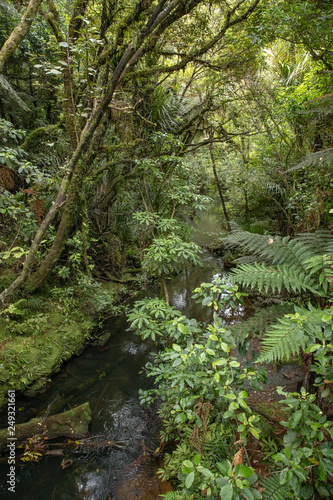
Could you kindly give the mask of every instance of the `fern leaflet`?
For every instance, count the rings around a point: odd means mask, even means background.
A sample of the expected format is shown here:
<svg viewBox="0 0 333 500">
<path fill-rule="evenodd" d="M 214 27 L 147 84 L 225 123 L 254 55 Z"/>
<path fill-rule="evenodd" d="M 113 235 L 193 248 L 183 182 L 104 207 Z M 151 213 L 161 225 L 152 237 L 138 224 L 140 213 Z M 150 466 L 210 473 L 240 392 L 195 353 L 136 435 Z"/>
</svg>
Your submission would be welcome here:
<svg viewBox="0 0 333 500">
<path fill-rule="evenodd" d="M 266 500 L 284 500 L 288 497 L 288 493 L 285 488 L 281 485 L 279 480 L 279 476 L 272 477 L 262 480 L 261 484 L 265 489 L 263 493 L 263 499 Z"/>
<path fill-rule="evenodd" d="M 267 293 L 270 289 L 273 293 L 277 291 L 280 293 L 283 287 L 289 291 L 299 292 L 307 290 L 315 294 L 319 294 L 319 288 L 315 279 L 312 278 L 310 274 L 303 271 L 297 271 L 291 268 L 287 265 L 278 265 L 276 268 L 268 267 L 264 264 L 253 263 L 255 264 L 242 264 L 237 269 L 233 270 L 230 276 L 233 281 L 244 286 L 252 288 L 258 288 L 259 292 L 265 291 Z"/>
</svg>

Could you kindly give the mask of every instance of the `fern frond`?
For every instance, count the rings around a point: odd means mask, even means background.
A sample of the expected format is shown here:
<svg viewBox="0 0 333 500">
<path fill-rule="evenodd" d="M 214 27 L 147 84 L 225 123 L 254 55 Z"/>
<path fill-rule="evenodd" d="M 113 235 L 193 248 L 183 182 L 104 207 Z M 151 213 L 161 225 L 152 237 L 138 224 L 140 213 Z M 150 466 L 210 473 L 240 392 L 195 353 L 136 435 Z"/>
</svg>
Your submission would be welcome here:
<svg viewBox="0 0 333 500">
<path fill-rule="evenodd" d="M 246 251 L 251 253 L 251 259 L 255 258 L 262 262 L 277 264 L 283 263 L 298 271 L 306 271 L 305 261 L 314 255 L 312 249 L 304 245 L 297 239 L 292 240 L 290 237 L 273 236 L 253 234 L 245 231 L 236 231 L 222 241 L 228 246 L 234 247 L 241 246 Z M 235 261 L 240 263 L 247 259 L 242 258 Z"/>
<path fill-rule="evenodd" d="M 271 362 L 285 359 L 289 359 L 293 356 L 300 353 L 301 350 L 305 348 L 308 340 L 308 336 L 306 331 L 300 322 L 296 322 L 291 318 L 286 316 L 283 318 L 278 318 L 278 323 L 273 325 L 267 333 L 267 337 L 262 342 L 262 350 L 258 362 Z"/>
<path fill-rule="evenodd" d="M 264 188 L 271 193 L 276 196 L 277 195 L 281 196 L 281 197 L 286 195 L 286 189 L 281 186 L 277 183 L 270 181 L 262 181 L 261 184 Z"/>
<path fill-rule="evenodd" d="M 280 484 L 279 476 L 272 476 L 274 477 L 267 478 L 262 481 L 261 484 L 265 489 L 263 492 L 263 500 L 284 500 L 288 497 L 288 493 L 284 486 Z"/>
<path fill-rule="evenodd" d="M 304 233 L 297 235 L 297 240 L 303 245 L 307 247 L 312 254 L 308 258 L 315 255 L 333 254 L 333 236 L 330 232 L 321 230 L 314 233 Z"/>
<path fill-rule="evenodd" d="M 178 492 L 174 491 L 170 491 L 163 495 L 163 499 L 166 500 L 184 500 L 184 495 Z"/>
<path fill-rule="evenodd" d="M 240 246 L 245 250 L 250 252 L 251 254 L 260 255 L 261 251 L 267 247 L 269 243 L 270 236 L 265 235 L 261 235 L 244 231 L 234 231 L 225 238 L 222 239 L 222 241 L 227 247 L 234 248 Z"/>
<path fill-rule="evenodd" d="M 270 289 L 273 293 L 277 291 L 280 293 L 283 288 L 291 292 L 300 292 L 308 290 L 314 293 L 319 293 L 315 280 L 308 274 L 303 271 L 295 270 L 287 265 L 278 265 L 276 268 L 268 267 L 264 264 L 253 263 L 255 264 L 241 264 L 238 268 L 234 269 L 230 275 L 231 280 L 243 286 L 250 287 L 251 289 L 258 288 L 259 292 L 263 291 L 267 294 Z"/>
<path fill-rule="evenodd" d="M 267 331 L 267 336 L 262 342 L 262 350 L 258 362 L 270 362 L 284 359 L 288 359 L 297 354 L 310 343 L 315 341 L 316 336 L 316 332 L 322 328 L 323 323 L 322 318 L 325 311 L 308 304 L 308 308 L 294 306 L 294 314 L 287 314 L 282 318 L 278 318 L 278 322 L 270 327 L 272 328 Z"/>
<path fill-rule="evenodd" d="M 251 337 L 261 337 L 266 331 L 268 327 L 280 317 L 290 313 L 294 312 L 294 307 L 292 304 L 284 303 L 283 304 L 273 305 L 261 309 L 252 316 L 246 320 L 229 326 L 228 329 L 231 331 L 232 335 L 237 343 L 242 342 L 247 334 Z"/>
<path fill-rule="evenodd" d="M 332 277 L 330 258 L 333 254 L 333 237 L 328 231 L 318 231 L 314 233 L 299 234 L 294 240 L 287 237 L 259 235 L 237 230 L 224 239 L 224 243 L 233 247 L 240 246 L 252 254 L 236 260 L 241 265 L 234 273 L 237 277 L 238 282 L 246 286 L 258 287 L 259 291 L 264 290 L 280 291 L 283 287 L 289 291 L 297 292 L 306 290 L 319 294 L 326 293 Z M 276 265 L 276 268 L 265 267 L 264 263 Z M 314 271 L 314 264 L 309 265 L 312 261 L 317 265 Z M 308 271 L 311 266 L 312 272 Z M 260 267 L 258 261 L 262 263 Z"/>
<path fill-rule="evenodd" d="M 287 170 L 287 173 L 307 167 L 313 165 L 315 165 L 319 167 L 324 166 L 331 163 L 333 159 L 333 148 L 328 148 L 317 152 L 311 153 L 304 157 L 303 160 L 294 166 Z"/>
</svg>

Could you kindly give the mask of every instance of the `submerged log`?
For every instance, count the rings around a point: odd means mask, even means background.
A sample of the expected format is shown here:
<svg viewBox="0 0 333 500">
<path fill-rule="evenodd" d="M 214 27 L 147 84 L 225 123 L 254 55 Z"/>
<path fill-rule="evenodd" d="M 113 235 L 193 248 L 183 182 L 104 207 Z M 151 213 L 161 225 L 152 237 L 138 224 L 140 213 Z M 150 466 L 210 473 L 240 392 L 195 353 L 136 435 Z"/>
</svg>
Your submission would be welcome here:
<svg viewBox="0 0 333 500">
<path fill-rule="evenodd" d="M 88 432 L 88 427 L 91 420 L 91 412 L 89 402 L 87 402 L 66 412 L 50 416 L 43 423 L 43 419 L 39 418 L 35 418 L 25 423 L 16 425 L 15 428 L 14 436 L 9 436 L 16 438 L 16 442 L 23 441 L 36 435 L 43 435 L 50 439 L 58 437 L 81 438 L 87 436 Z M 0 452 L 3 452 L 7 450 L 7 446 L 10 441 L 7 428 L 0 431 Z"/>
</svg>

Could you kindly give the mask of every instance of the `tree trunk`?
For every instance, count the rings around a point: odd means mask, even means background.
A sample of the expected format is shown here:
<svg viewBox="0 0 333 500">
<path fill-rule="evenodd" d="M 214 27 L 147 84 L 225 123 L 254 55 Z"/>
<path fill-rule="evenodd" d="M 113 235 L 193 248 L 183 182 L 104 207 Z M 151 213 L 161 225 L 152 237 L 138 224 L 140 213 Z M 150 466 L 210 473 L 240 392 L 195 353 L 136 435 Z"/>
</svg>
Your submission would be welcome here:
<svg viewBox="0 0 333 500">
<path fill-rule="evenodd" d="M 162 279 L 161 277 L 161 282 L 164 290 L 165 300 L 168 306 L 170 305 L 170 302 L 168 290 L 167 288 L 165 276 L 164 275 Z"/>
<path fill-rule="evenodd" d="M 29 277 L 24 287 L 27 292 L 32 292 L 41 286 L 43 282 L 54 268 L 64 248 L 72 226 L 73 215 L 76 207 L 76 196 L 72 193 L 70 193 L 67 200 L 55 238 L 49 251 L 36 272 Z"/>
<path fill-rule="evenodd" d="M 3 72 L 5 65 L 16 49 L 20 43 L 26 36 L 36 15 L 42 0 L 30 0 L 27 8 L 18 25 L 14 29 L 9 37 L 2 47 L 0 51 L 0 74 Z"/>
<path fill-rule="evenodd" d="M 9 298 L 26 282 L 35 263 L 37 253 L 41 242 L 44 238 L 48 228 L 53 221 L 59 209 L 65 202 L 69 179 L 68 179 L 67 175 L 63 180 L 57 197 L 51 208 L 38 229 L 35 237 L 32 243 L 21 273 L 11 285 L 0 294 L 0 302 L 4 303 Z"/>
<path fill-rule="evenodd" d="M 66 200 L 67 194 L 73 179 L 75 170 L 80 170 L 79 162 L 89 146 L 94 134 L 106 111 L 122 74 L 128 66 L 129 61 L 135 51 L 137 41 L 135 39 L 130 44 L 117 66 L 113 74 L 103 99 L 87 123 L 76 148 L 67 166 L 67 175 L 63 181 L 62 186 L 56 200 L 39 228 L 31 246 L 21 273 L 15 281 L 6 289 L 0 295 L 0 303 L 3 303 L 15 294 L 27 280 L 36 260 L 36 256 L 41 242 L 44 238 L 48 228 L 52 222 L 59 208 Z M 65 216 L 58 238 L 53 242 L 51 255 L 46 262 L 44 262 L 42 270 L 30 284 L 34 287 L 39 286 L 55 264 L 57 258 L 59 257 L 64 245 L 64 236 L 67 229 L 68 218 Z M 142 37 L 142 44 L 145 37 Z"/>
<path fill-rule="evenodd" d="M 226 222 L 228 232 L 231 232 L 231 227 L 229 217 L 227 212 L 224 198 L 221 186 L 217 174 L 215 160 L 213 155 L 212 144 L 212 142 L 209 147 L 211 160 L 215 179 L 217 186 L 222 206 L 224 215 Z"/>
</svg>

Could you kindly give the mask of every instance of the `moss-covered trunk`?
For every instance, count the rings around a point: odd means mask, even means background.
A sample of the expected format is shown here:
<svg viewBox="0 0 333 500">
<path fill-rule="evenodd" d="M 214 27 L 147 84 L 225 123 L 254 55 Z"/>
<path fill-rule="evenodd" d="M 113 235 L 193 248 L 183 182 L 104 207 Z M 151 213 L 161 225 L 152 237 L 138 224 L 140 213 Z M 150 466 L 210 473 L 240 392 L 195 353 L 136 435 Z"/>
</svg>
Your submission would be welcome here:
<svg viewBox="0 0 333 500">
<path fill-rule="evenodd" d="M 13 296 L 18 289 L 20 289 L 27 280 L 35 263 L 38 250 L 43 239 L 50 225 L 54 219 L 61 206 L 65 203 L 69 180 L 67 175 L 63 180 L 60 190 L 56 199 L 48 213 L 39 227 L 32 243 L 21 273 L 8 288 L 3 291 L 0 295 L 0 303 L 6 302 L 9 298 Z"/>
<path fill-rule="evenodd" d="M 75 194 L 70 194 L 65 206 L 57 232 L 51 247 L 46 256 L 37 270 L 37 271 L 30 276 L 24 287 L 27 291 L 32 292 L 41 286 L 43 282 L 48 276 L 54 268 L 64 248 L 72 226 L 72 222 L 76 207 L 76 198 Z"/>
<path fill-rule="evenodd" d="M 231 232 L 231 228 L 230 221 L 227 211 L 225 202 L 220 182 L 218 178 L 215 161 L 212 148 L 212 142 L 210 145 L 209 151 L 210 149 L 210 154 L 213 170 L 214 176 L 218 190 L 222 206 L 223 211 L 225 218 L 228 232 Z"/>
<path fill-rule="evenodd" d="M 15 437 L 17 441 L 22 441 L 37 435 L 43 434 L 50 439 L 62 436 L 62 437 L 79 438 L 87 436 L 88 432 L 88 427 L 91 420 L 91 412 L 89 402 L 87 402 L 69 411 L 48 417 L 42 426 L 41 418 L 35 418 L 26 423 L 15 425 Z M 6 451 L 7 445 L 10 441 L 8 438 L 8 429 L 0 430 L 0 452 Z"/>
<path fill-rule="evenodd" d="M 0 51 L 0 74 L 3 72 L 5 65 L 15 51 L 19 44 L 25 38 L 28 33 L 32 23 L 36 15 L 42 0 L 30 0 L 27 8 L 18 25 L 14 29 L 9 37 L 2 47 Z"/>
</svg>

